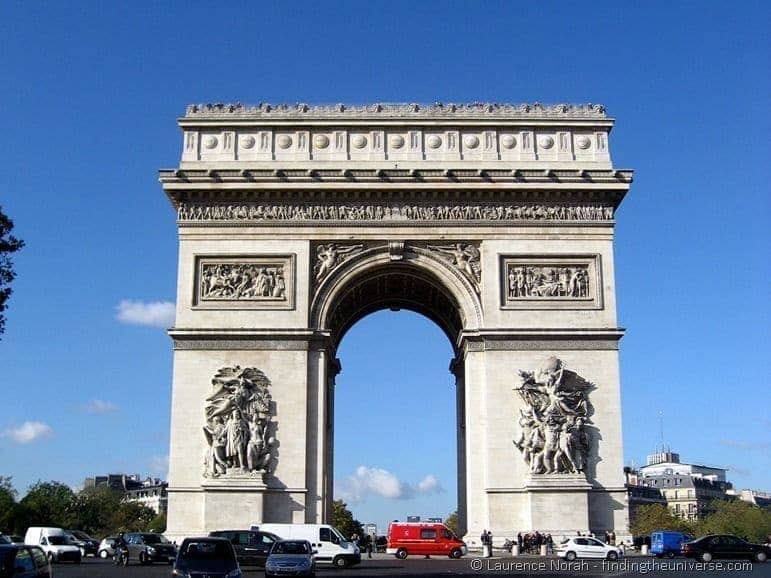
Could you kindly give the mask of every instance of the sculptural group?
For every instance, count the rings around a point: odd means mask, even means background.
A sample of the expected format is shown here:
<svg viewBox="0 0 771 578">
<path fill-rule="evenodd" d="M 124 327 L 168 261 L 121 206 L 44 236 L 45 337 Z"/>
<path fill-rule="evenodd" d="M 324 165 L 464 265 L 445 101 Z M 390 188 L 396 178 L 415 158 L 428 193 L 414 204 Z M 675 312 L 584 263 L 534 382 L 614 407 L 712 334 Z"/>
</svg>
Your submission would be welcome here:
<svg viewBox="0 0 771 578">
<path fill-rule="evenodd" d="M 514 388 L 526 405 L 520 410 L 519 435 L 514 444 L 521 452 L 532 474 L 580 473 L 585 471 L 591 442 L 586 425 L 589 418 L 590 407 L 587 395 L 593 385 L 573 372 L 565 369 L 562 360 L 550 356 L 540 368 L 532 372 L 520 371 L 521 384 Z"/>
<path fill-rule="evenodd" d="M 205 461 L 204 476 L 212 478 L 222 477 L 259 476 L 266 472 L 273 456 L 272 448 L 277 444 L 270 431 L 272 410 L 271 405 L 270 382 L 263 372 L 253 367 L 242 368 L 236 366 L 221 368 L 212 380 L 213 392 L 206 400 L 204 433 L 208 446 Z"/>
</svg>

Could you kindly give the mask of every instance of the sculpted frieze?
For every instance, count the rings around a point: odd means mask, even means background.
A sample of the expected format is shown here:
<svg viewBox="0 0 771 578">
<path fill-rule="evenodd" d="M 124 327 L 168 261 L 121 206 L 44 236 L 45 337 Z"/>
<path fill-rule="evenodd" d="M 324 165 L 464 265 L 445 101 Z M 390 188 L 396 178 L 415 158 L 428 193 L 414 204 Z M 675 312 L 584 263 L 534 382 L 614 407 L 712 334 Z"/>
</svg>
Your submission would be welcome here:
<svg viewBox="0 0 771 578">
<path fill-rule="evenodd" d="M 200 308 L 242 308 L 289 308 L 293 307 L 294 257 L 285 255 L 273 256 L 231 257 L 198 257 L 197 262 L 197 275 L 194 305 Z"/>
<path fill-rule="evenodd" d="M 203 431 L 208 446 L 204 461 L 204 478 L 262 478 L 270 468 L 276 441 L 272 434 L 272 417 L 275 413 L 270 390 L 270 381 L 262 371 L 254 367 L 243 368 L 237 366 L 220 368 L 212 380 L 212 394 L 207 397 L 204 409 L 205 423 Z"/>
<path fill-rule="evenodd" d="M 520 383 L 514 389 L 524 403 L 519 419 L 519 434 L 514 444 L 521 453 L 532 474 L 550 474 L 557 473 L 572 474 L 585 472 L 591 444 L 591 436 L 586 424 L 590 422 L 591 407 L 587 395 L 595 386 L 574 372 L 567 370 L 561 360 L 553 356 L 546 359 L 540 368 L 533 371 L 519 371 Z"/>
<path fill-rule="evenodd" d="M 570 266 L 552 265 L 523 265 L 509 264 L 507 274 L 508 288 L 508 298 L 512 300 L 521 299 L 549 299 L 565 297 L 574 298 L 586 298 L 590 297 L 588 265 L 574 265 Z"/>
<path fill-rule="evenodd" d="M 440 221 L 444 222 L 467 221 L 612 221 L 614 217 L 613 206 L 601 203 L 574 205 L 562 205 L 527 203 L 423 203 L 419 204 L 374 202 L 288 204 L 290 203 L 247 203 L 235 204 L 189 203 L 181 202 L 178 206 L 178 218 L 179 222 L 240 221 L 248 222 L 301 221 L 367 222 L 374 221 L 421 222 Z"/>
</svg>

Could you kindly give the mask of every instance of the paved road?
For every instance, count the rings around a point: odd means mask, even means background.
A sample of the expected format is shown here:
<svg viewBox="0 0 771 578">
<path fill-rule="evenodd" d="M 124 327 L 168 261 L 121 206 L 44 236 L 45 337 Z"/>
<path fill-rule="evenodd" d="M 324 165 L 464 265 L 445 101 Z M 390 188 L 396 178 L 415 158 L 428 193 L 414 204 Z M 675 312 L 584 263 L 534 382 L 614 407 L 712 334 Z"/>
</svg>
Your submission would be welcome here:
<svg viewBox="0 0 771 578">
<path fill-rule="evenodd" d="M 771 577 L 771 561 L 764 564 L 753 564 L 742 561 L 719 561 L 709 565 L 685 559 L 661 560 L 644 557 L 629 557 L 616 563 L 583 560 L 567 563 L 557 558 L 520 557 L 514 558 L 508 556 L 486 559 L 468 556 L 458 560 L 443 558 L 426 559 L 414 557 L 403 560 L 397 560 L 391 556 L 377 555 L 372 559 L 364 559 L 361 565 L 343 570 L 320 567 L 318 573 L 319 577 L 353 578 L 370 578 L 376 576 L 392 576 L 421 578 L 427 576 L 500 576 L 537 576 L 545 578 L 573 576 L 607 578 L 615 577 L 676 578 L 682 576 L 725 578 Z M 116 567 L 109 561 L 89 558 L 79 565 L 61 564 L 55 566 L 54 573 L 56 578 L 167 578 L 171 576 L 170 566 L 161 564 L 149 566 L 131 565 L 126 568 Z M 246 567 L 245 578 L 262 578 L 262 570 Z"/>
</svg>

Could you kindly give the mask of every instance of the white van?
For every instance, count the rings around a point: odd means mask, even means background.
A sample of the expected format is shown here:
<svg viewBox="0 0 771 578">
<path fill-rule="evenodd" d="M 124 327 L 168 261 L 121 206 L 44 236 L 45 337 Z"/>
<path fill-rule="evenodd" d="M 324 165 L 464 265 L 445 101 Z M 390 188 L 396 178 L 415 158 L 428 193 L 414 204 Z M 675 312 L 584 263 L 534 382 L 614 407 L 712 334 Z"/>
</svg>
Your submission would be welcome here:
<svg viewBox="0 0 771 578">
<path fill-rule="evenodd" d="M 24 543 L 28 545 L 36 545 L 42 548 L 51 562 L 56 562 L 71 561 L 77 563 L 81 563 L 81 553 L 80 548 L 72 543 L 67 534 L 62 528 L 48 527 L 29 527 L 25 536 Z"/>
<path fill-rule="evenodd" d="M 347 540 L 338 529 L 326 524 L 296 524 L 264 523 L 251 526 L 250 530 L 268 532 L 272 533 L 283 539 L 301 539 L 308 540 L 316 552 L 315 559 L 318 563 L 330 563 L 337 567 L 342 568 L 355 565 L 361 563 L 361 553 L 357 545 Z"/>
</svg>

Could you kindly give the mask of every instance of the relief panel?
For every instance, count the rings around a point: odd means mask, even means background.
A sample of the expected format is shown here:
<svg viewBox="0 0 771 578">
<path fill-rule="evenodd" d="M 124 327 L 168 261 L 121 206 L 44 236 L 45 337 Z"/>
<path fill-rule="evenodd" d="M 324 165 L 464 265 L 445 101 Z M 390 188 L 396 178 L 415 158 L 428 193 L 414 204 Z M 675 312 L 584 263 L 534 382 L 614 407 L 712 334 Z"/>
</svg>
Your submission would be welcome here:
<svg viewBox="0 0 771 578">
<path fill-rule="evenodd" d="M 295 255 L 266 255 L 262 256 L 196 256 L 195 273 L 193 304 L 194 309 L 294 309 L 295 287 Z"/>
<path fill-rule="evenodd" d="M 602 284 L 600 255 L 594 255 L 533 255 L 501 256 L 501 309 L 602 309 Z"/>
</svg>

